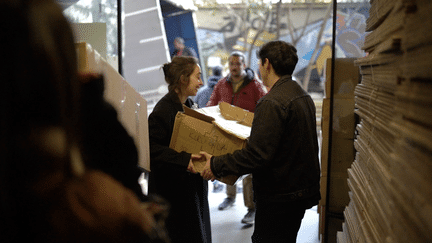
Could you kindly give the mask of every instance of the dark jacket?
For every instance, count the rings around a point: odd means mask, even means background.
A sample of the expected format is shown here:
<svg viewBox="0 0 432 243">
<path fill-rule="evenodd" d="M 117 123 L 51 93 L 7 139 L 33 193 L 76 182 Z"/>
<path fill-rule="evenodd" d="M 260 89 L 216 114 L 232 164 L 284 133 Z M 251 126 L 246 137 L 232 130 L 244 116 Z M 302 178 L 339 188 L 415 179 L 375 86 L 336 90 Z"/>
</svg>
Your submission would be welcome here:
<svg viewBox="0 0 432 243">
<path fill-rule="evenodd" d="M 197 242 L 201 243 L 205 242 L 210 243 L 211 239 L 210 217 L 208 201 L 208 183 L 198 174 L 193 174 L 187 171 L 187 167 L 192 154 L 184 152 L 177 152 L 169 147 L 172 133 L 177 112 L 184 110 L 176 93 L 172 91 L 163 97 L 156 105 L 153 110 L 148 119 L 149 125 L 150 159 L 151 171 L 149 175 L 149 194 L 158 194 L 167 200 L 170 205 L 170 211 L 167 220 L 167 229 L 173 243 L 178 242 Z M 190 98 L 186 102 L 186 106 L 190 107 L 194 104 Z"/>
<path fill-rule="evenodd" d="M 221 78 L 222 80 L 222 76 L 210 76 L 208 80 L 208 81 L 207 85 L 204 86 L 199 89 L 196 96 L 195 97 L 195 101 L 198 105 L 199 108 L 205 107 L 210 98 L 211 95 L 213 91 L 214 87 Z"/>
<path fill-rule="evenodd" d="M 256 104 L 257 104 L 259 99 L 265 95 L 266 93 L 263 86 L 255 77 L 254 73 L 251 69 L 247 68 L 246 71 L 246 76 L 241 86 L 235 94 L 233 91 L 232 83 L 230 74 L 218 82 L 214 88 L 213 92 L 207 105 L 208 106 L 212 106 L 217 105 L 221 102 L 226 102 L 230 104 L 247 110 L 251 112 L 254 112 Z"/>
<path fill-rule="evenodd" d="M 252 173 L 254 193 L 257 201 L 272 202 L 284 202 L 303 201 L 306 208 L 316 205 L 320 199 L 319 190 L 320 170 L 318 156 L 318 144 L 316 128 L 315 108 L 312 98 L 289 76 L 285 76 L 275 83 L 267 95 L 261 99 L 256 108 L 250 137 L 246 147 L 231 154 L 213 157 L 211 167 L 212 171 L 218 178 L 231 174 L 240 175 Z"/>
</svg>

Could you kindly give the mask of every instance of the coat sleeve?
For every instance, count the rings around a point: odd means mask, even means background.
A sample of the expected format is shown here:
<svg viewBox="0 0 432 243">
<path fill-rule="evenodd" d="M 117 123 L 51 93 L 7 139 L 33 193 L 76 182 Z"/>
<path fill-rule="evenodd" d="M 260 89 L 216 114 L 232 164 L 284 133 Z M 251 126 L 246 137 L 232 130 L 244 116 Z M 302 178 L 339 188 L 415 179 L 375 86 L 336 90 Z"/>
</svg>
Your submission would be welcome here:
<svg viewBox="0 0 432 243">
<path fill-rule="evenodd" d="M 175 119 L 176 111 L 172 109 L 166 108 L 168 109 L 159 109 L 153 112 L 149 117 L 149 134 L 150 150 L 151 166 L 151 170 L 162 170 L 166 169 L 173 170 L 179 170 L 186 171 L 191 155 L 190 153 L 182 152 L 178 152 L 170 148 L 169 147 Z"/>
<path fill-rule="evenodd" d="M 284 127 L 282 116 L 279 109 L 275 109 L 276 104 L 272 102 L 266 101 L 260 103 L 255 111 L 255 115 L 252 127 L 251 135 L 245 148 L 235 151 L 234 153 L 217 156 L 212 157 L 211 169 L 214 174 L 219 177 L 223 177 L 232 174 L 239 176 L 253 172 L 269 166 L 275 154 L 275 152 L 282 137 L 282 133 L 280 129 Z"/>
</svg>

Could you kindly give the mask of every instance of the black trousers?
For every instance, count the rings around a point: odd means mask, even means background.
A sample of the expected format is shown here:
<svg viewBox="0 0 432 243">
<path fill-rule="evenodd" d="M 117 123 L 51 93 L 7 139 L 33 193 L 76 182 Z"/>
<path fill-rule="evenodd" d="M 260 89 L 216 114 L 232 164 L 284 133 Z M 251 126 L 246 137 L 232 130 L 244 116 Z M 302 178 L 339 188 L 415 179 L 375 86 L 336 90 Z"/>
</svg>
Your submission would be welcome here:
<svg viewBox="0 0 432 243">
<path fill-rule="evenodd" d="M 288 243 L 295 243 L 300 226 L 306 210 L 305 206 L 297 203 L 277 202 L 261 202 L 257 201 L 256 204 L 255 227 L 252 237 L 252 243 L 275 243 L 279 242 Z"/>
</svg>

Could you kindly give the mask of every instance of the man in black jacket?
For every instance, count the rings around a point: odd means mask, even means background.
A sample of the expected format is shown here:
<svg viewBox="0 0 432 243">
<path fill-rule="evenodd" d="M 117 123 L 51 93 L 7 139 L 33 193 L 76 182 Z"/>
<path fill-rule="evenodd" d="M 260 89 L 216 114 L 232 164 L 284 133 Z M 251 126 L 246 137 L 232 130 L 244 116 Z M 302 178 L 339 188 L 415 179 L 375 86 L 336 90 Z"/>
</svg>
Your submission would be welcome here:
<svg viewBox="0 0 432 243">
<path fill-rule="evenodd" d="M 259 69 L 265 85 L 270 88 L 269 93 L 260 100 L 256 107 L 251 133 L 246 147 L 233 153 L 219 156 L 212 156 L 202 151 L 207 160 L 206 165 L 201 174 L 204 179 L 211 180 L 231 174 L 240 175 L 252 173 L 256 205 L 255 227 L 251 242 L 295 242 L 300 225 L 306 209 L 318 204 L 320 197 L 319 187 L 320 173 L 318 154 L 318 144 L 316 128 L 315 107 L 310 95 L 299 86 L 297 82 L 293 81 L 291 76 L 298 60 L 295 47 L 283 41 L 273 41 L 264 45 L 258 53 L 259 61 Z"/>
</svg>

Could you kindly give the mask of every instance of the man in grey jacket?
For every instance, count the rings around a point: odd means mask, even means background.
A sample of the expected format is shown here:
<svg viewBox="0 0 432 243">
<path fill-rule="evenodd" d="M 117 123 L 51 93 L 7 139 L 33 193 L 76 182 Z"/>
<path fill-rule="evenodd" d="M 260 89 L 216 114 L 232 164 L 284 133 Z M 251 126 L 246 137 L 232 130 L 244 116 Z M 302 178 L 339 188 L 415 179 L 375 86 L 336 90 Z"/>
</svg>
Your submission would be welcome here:
<svg viewBox="0 0 432 243">
<path fill-rule="evenodd" d="M 198 105 L 199 109 L 205 107 L 210 98 L 211 95 L 215 86 L 219 80 L 223 78 L 222 73 L 222 67 L 220 66 L 216 66 L 212 68 L 212 76 L 209 77 L 206 85 L 200 88 L 197 93 L 194 100 Z"/>
<path fill-rule="evenodd" d="M 300 225 L 306 209 L 318 204 L 320 197 L 319 185 L 320 175 L 320 169 L 318 155 L 318 144 L 316 128 L 315 107 L 310 95 L 299 86 L 297 82 L 293 81 L 291 76 L 298 60 L 296 47 L 282 41 L 273 41 L 264 45 L 258 53 L 259 61 L 259 68 L 264 84 L 271 89 L 269 93 L 260 100 L 256 107 L 251 133 L 246 147 L 233 153 L 219 156 L 212 156 L 205 152 L 201 152 L 207 159 L 206 165 L 201 174 L 204 179 L 211 180 L 232 174 L 240 176 L 245 174 L 252 173 L 256 207 L 255 227 L 251 242 L 295 242 Z"/>
</svg>

